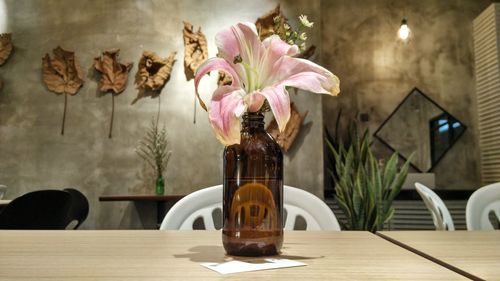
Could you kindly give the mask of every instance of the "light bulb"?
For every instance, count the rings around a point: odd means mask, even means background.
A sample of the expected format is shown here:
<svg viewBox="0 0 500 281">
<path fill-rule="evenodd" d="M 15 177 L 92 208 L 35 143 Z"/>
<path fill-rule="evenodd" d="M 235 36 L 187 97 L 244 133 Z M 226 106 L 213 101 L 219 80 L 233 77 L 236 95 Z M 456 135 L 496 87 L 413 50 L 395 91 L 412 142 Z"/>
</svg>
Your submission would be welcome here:
<svg viewBox="0 0 500 281">
<path fill-rule="evenodd" d="M 400 39 L 404 40 L 404 41 L 408 39 L 410 35 L 410 29 L 408 26 L 406 19 L 403 19 L 400 27 L 398 31 L 398 35 Z"/>
</svg>

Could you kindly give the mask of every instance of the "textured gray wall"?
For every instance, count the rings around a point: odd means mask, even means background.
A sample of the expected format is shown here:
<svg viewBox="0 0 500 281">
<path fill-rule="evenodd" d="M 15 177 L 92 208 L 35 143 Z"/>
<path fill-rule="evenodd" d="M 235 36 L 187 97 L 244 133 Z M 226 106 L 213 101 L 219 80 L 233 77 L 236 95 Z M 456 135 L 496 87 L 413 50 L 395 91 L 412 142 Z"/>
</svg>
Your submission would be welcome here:
<svg viewBox="0 0 500 281">
<path fill-rule="evenodd" d="M 334 100 L 323 99 L 324 124 L 332 131 L 338 108 L 342 108 L 346 115 L 353 115 L 357 112 L 369 114 L 370 121 L 364 124 L 374 132 L 410 91 L 413 87 L 417 87 L 467 126 L 467 131 L 435 168 L 437 187 L 443 189 L 475 189 L 480 185 L 479 170 L 479 156 L 476 130 L 475 89 L 473 61 L 472 20 L 490 4 L 490 0 L 443 0 L 439 1 L 431 0 L 416 1 L 384 0 L 352 1 L 333 0 L 321 2 L 322 34 L 322 54 L 325 65 L 340 77 L 342 93 L 341 98 Z M 413 33 L 413 39 L 407 44 L 402 44 L 397 39 L 396 34 L 403 17 L 407 17 L 409 25 Z M 380 142 L 375 141 L 374 146 L 379 155 L 387 155 L 391 152 Z M 412 128 L 404 127 L 400 130 L 407 130 Z"/>
<path fill-rule="evenodd" d="M 222 145 L 215 139 L 209 127 L 206 113 L 198 108 L 197 123 L 193 124 L 194 85 L 192 81 L 186 83 L 183 68 L 182 20 L 187 20 L 202 28 L 209 41 L 209 54 L 214 57 L 216 50 L 213 39 L 218 30 L 239 21 L 254 21 L 259 16 L 275 7 L 277 1 L 200 1 L 132 1 L 110 0 L 67 1 L 63 0 L 41 1 L 0 0 L 0 4 L 5 4 L 6 24 L 1 23 L 0 32 L 11 31 L 16 50 L 7 63 L 0 68 L 0 75 L 5 81 L 4 89 L 0 93 L 0 183 L 10 187 L 5 198 L 12 198 L 29 191 L 44 188 L 76 187 L 82 190 L 91 201 L 91 213 L 83 228 L 111 229 L 142 227 L 139 219 L 148 220 L 129 203 L 99 203 L 98 196 L 105 194 L 154 193 L 154 187 L 144 188 L 143 163 L 133 151 L 157 110 L 158 99 L 145 98 L 131 105 L 137 94 L 131 79 L 125 92 L 115 99 L 116 105 L 113 139 L 107 138 L 111 106 L 111 96 L 98 97 L 91 67 L 93 58 L 105 49 L 120 48 L 122 62 L 135 62 L 130 74 L 135 75 L 138 61 L 143 50 L 152 50 L 165 57 L 172 51 L 178 52 L 171 79 L 161 93 L 161 119 L 165 124 L 170 137 L 170 148 L 173 152 L 166 176 L 166 194 L 184 194 L 204 187 L 222 183 Z M 285 184 L 298 186 L 321 195 L 323 186 L 322 149 L 322 98 L 316 95 L 301 93 L 290 93 L 301 111 L 309 111 L 306 121 L 306 128 L 285 160 Z M 48 91 L 41 80 L 41 57 L 58 45 L 75 52 L 85 73 L 86 79 L 84 86 L 76 96 L 69 97 L 65 136 L 59 135 L 64 99 Z M 319 22 L 310 37 L 318 45 L 320 33 L 320 1 L 289 1 L 281 2 L 289 18 L 304 13 Z M 212 77 L 205 80 L 204 98 L 208 98 Z"/>
</svg>

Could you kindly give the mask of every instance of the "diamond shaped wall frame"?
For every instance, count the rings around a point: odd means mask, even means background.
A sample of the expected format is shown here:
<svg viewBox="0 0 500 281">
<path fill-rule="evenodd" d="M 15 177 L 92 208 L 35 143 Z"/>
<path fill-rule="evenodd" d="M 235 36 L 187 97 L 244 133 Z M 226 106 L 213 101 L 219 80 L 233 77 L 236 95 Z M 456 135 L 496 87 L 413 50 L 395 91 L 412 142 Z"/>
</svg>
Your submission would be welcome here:
<svg viewBox="0 0 500 281">
<path fill-rule="evenodd" d="M 433 169 L 464 133 L 466 129 L 465 125 L 417 88 L 413 88 L 410 92 L 383 123 L 375 133 L 374 136 L 391 149 L 399 153 L 401 157 L 408 159 L 413 152 L 415 153 L 412 159 L 411 164 L 415 169 L 421 172 L 429 172 Z"/>
</svg>

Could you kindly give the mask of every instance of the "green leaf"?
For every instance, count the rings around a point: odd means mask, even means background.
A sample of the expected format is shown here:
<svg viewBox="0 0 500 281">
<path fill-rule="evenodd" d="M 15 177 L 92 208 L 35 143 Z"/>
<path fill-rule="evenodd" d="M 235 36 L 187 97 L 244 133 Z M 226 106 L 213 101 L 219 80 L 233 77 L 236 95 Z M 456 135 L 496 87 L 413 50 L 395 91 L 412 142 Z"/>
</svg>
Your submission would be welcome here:
<svg viewBox="0 0 500 281">
<path fill-rule="evenodd" d="M 390 186 L 394 179 L 396 175 L 397 171 L 398 155 L 397 153 L 393 153 L 389 160 L 385 165 L 385 167 L 383 177 L 383 185 L 386 187 L 390 187 Z"/>
</svg>

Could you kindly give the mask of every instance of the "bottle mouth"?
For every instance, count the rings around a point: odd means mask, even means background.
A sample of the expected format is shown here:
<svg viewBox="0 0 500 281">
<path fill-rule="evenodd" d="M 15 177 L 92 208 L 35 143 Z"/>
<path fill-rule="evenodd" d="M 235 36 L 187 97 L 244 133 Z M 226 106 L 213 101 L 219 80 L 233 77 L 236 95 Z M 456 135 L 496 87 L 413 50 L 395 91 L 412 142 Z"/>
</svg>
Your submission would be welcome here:
<svg viewBox="0 0 500 281">
<path fill-rule="evenodd" d="M 256 112 L 245 112 L 243 115 L 243 126 L 253 126 L 251 127 L 258 125 L 263 126 L 264 120 L 264 116 L 262 113 Z"/>
<path fill-rule="evenodd" d="M 243 114 L 243 118 L 246 119 L 263 119 L 264 117 L 265 116 L 261 113 L 259 112 L 246 112 Z"/>
</svg>

